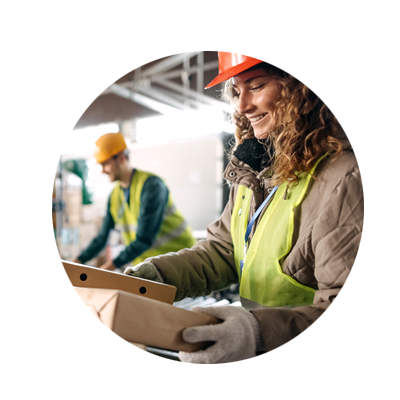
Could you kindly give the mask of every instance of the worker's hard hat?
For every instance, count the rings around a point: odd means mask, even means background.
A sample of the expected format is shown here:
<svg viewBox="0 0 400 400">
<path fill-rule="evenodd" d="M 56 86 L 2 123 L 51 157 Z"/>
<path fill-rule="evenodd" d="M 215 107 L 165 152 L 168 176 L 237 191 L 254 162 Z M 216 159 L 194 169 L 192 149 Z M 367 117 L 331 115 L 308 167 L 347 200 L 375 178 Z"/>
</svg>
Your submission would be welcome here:
<svg viewBox="0 0 400 400">
<path fill-rule="evenodd" d="M 99 164 L 107 160 L 113 156 L 126 149 L 127 145 L 123 135 L 119 133 L 108 133 L 101 136 L 95 143 L 96 145 L 94 153 L 96 159 Z"/>
<path fill-rule="evenodd" d="M 262 62 L 263 61 L 250 57 L 235 53 L 223 52 L 218 52 L 219 72 L 218 76 L 207 85 L 204 89 L 207 89 L 220 83 L 230 78 L 235 76 L 253 66 Z"/>
</svg>

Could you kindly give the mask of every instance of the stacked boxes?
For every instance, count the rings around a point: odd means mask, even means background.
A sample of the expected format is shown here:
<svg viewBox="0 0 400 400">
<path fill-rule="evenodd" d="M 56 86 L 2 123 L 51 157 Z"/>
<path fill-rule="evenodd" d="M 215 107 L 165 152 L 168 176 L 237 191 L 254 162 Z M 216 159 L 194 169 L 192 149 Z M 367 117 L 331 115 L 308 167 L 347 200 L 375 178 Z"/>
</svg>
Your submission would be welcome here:
<svg viewBox="0 0 400 400">
<path fill-rule="evenodd" d="M 82 180 L 68 171 L 62 171 L 62 188 L 61 186 L 62 199 L 56 199 L 63 202 L 63 208 L 61 225 L 56 238 L 57 247 L 61 258 L 71 260 L 75 259 L 83 249 L 87 247 L 91 241 L 97 234 L 101 227 L 102 219 L 99 215 L 98 209 L 95 204 L 82 205 Z M 94 265 L 101 265 L 105 260 L 105 252 L 103 251 L 93 262 Z M 53 226 L 56 231 L 57 218 L 53 212 Z M 53 193 L 54 200 L 57 192 L 54 188 Z"/>
<path fill-rule="evenodd" d="M 61 226 L 59 230 L 59 235 L 56 239 L 57 245 L 61 258 L 68 259 L 74 259 L 79 253 L 81 248 L 80 243 L 80 231 L 82 207 L 82 187 L 81 180 L 77 177 L 70 173 L 63 171 L 61 192 L 62 194 L 63 208 Z"/>
</svg>

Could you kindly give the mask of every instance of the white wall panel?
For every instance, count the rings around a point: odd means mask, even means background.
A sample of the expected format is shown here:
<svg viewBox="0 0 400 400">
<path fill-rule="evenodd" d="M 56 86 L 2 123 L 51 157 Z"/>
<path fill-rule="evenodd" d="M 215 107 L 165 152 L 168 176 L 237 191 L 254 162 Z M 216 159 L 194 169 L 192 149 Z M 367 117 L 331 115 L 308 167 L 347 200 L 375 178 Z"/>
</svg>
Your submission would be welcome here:
<svg viewBox="0 0 400 400">
<path fill-rule="evenodd" d="M 136 144 L 132 145 L 130 159 L 132 166 L 157 174 L 165 180 L 176 204 L 194 230 L 204 230 L 208 224 L 218 218 L 222 210 L 222 193 L 223 145 L 220 137 L 216 135 L 212 135 L 186 140 L 172 141 L 162 145 L 148 146 Z"/>
</svg>

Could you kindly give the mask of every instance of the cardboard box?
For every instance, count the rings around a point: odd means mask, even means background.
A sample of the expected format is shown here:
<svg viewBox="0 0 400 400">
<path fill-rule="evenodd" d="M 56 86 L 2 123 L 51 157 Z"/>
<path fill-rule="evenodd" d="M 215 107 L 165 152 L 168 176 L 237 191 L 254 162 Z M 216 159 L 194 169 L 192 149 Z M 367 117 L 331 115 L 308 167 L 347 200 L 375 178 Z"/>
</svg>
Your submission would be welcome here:
<svg viewBox="0 0 400 400">
<path fill-rule="evenodd" d="M 122 338 L 130 342 L 163 349 L 190 352 L 207 348 L 213 342 L 186 343 L 182 338 L 182 331 L 188 327 L 220 323 L 219 319 L 203 314 L 186 310 L 158 301 L 122 291 L 106 289 L 75 288 L 77 292 L 84 302 L 103 323 Z"/>
<path fill-rule="evenodd" d="M 173 286 L 143 279 L 137 278 L 119 273 L 79 264 L 67 261 L 61 260 L 65 270 L 73 286 L 78 287 L 83 287 L 109 289 L 119 290 L 131 293 L 142 297 L 154 299 L 166 303 L 173 304 L 175 297 L 177 288 Z"/>
<path fill-rule="evenodd" d="M 145 364 L 147 349 L 144 345 L 135 343 L 125 342 L 113 339 L 107 339 L 59 329 L 53 327 L 53 364 Z"/>
</svg>

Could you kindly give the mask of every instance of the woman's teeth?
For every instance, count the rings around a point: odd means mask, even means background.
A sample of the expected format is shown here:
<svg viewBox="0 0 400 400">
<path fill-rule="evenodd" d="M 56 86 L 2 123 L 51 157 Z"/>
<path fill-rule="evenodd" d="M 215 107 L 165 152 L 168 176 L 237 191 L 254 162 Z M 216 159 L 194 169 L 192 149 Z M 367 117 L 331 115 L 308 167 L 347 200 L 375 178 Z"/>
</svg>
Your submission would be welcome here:
<svg viewBox="0 0 400 400">
<path fill-rule="evenodd" d="M 253 118 L 250 118 L 251 123 L 252 122 L 256 122 L 264 117 L 266 114 L 262 114 L 262 115 L 257 116 Z"/>
</svg>

